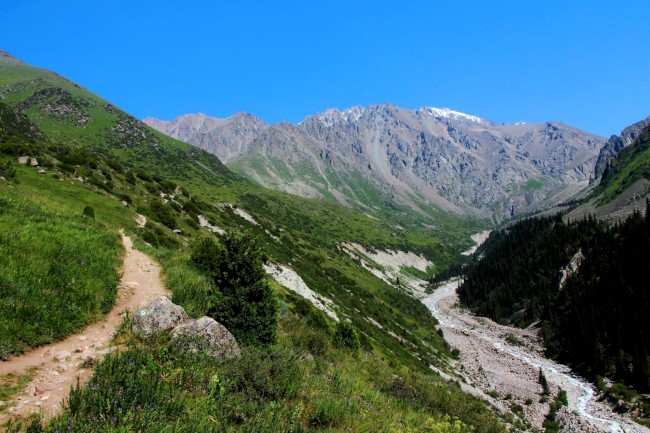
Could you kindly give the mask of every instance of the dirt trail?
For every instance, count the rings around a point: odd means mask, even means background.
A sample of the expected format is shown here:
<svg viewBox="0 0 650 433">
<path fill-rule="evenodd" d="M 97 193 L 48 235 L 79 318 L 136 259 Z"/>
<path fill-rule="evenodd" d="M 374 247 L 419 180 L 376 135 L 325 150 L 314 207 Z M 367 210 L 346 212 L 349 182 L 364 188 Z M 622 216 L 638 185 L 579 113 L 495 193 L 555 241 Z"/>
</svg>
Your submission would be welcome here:
<svg viewBox="0 0 650 433">
<path fill-rule="evenodd" d="M 123 314 L 127 311 L 131 313 L 162 295 L 170 296 L 162 282 L 160 275 L 160 266 L 149 256 L 134 249 L 131 239 L 120 231 L 126 252 L 123 268 L 123 274 L 118 289 L 118 295 L 115 305 L 103 321 L 92 324 L 79 333 L 69 336 L 65 340 L 42 347 L 5 362 L 0 362 L 0 377 L 13 373 L 23 374 L 32 368 L 37 368 L 37 373 L 22 392 L 17 395 L 13 402 L 6 402 L 0 417 L 0 427 L 11 417 L 25 417 L 34 412 L 40 412 L 47 418 L 60 412 L 62 402 L 68 395 L 71 386 L 75 385 L 78 379 L 82 384 L 92 377 L 92 368 L 84 368 L 83 363 L 89 366 L 93 362 L 83 362 L 92 359 L 97 361 L 118 348 L 109 345 L 111 338 L 123 319 Z"/>
<path fill-rule="evenodd" d="M 422 300 L 439 322 L 445 337 L 451 346 L 459 350 L 465 387 L 472 387 L 478 396 L 490 392 L 498 399 L 484 397 L 496 406 L 517 404 L 532 430 L 541 431 L 543 420 L 549 409 L 549 404 L 540 402 L 542 388 L 539 382 L 539 371 L 542 369 L 554 396 L 559 386 L 567 392 L 569 407 L 559 412 L 560 423 L 563 432 L 602 433 L 650 433 L 650 429 L 643 427 L 620 415 L 613 412 L 612 408 L 597 400 L 593 385 L 573 374 L 569 368 L 545 358 L 536 333 L 529 329 L 524 330 L 500 325 L 487 319 L 474 316 L 456 306 L 458 280 L 451 280 Z"/>
</svg>

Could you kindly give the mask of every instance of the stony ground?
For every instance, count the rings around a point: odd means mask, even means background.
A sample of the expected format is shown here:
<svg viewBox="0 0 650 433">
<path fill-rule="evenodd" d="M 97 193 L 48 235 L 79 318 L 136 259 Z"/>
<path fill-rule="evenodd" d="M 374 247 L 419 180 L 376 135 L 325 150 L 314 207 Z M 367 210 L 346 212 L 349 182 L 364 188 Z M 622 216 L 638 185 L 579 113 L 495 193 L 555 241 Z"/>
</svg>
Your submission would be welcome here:
<svg viewBox="0 0 650 433">
<path fill-rule="evenodd" d="M 523 416 L 533 431 L 540 431 L 545 416 L 549 410 L 548 403 L 540 403 L 542 388 L 539 382 L 539 371 L 543 371 L 554 396 L 560 387 L 567 392 L 569 406 L 559 414 L 564 432 L 607 432 L 648 433 L 650 430 L 614 413 L 610 407 L 597 400 L 592 385 L 571 373 L 569 368 L 544 358 L 542 349 L 535 331 L 531 329 L 524 330 L 500 325 L 487 319 L 474 316 L 456 306 L 458 281 L 450 281 L 422 300 L 439 321 L 445 337 L 452 347 L 459 350 L 462 378 L 466 383 L 462 388 L 473 388 L 476 395 L 483 396 L 498 408 L 513 408 L 519 405 L 523 410 Z"/>
</svg>

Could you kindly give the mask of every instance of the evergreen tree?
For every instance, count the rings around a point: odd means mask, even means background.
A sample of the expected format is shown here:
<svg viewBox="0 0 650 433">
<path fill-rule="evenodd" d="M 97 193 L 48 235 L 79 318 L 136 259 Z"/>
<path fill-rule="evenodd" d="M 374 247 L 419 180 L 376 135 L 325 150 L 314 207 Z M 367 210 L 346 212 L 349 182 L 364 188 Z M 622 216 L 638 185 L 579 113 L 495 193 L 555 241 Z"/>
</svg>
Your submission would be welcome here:
<svg viewBox="0 0 650 433">
<path fill-rule="evenodd" d="M 646 333 L 650 323 L 650 234 L 650 211 L 643 217 L 638 211 L 624 221 L 610 227 L 591 216 L 566 225 L 560 218 L 541 218 L 522 221 L 495 235 L 493 243 L 481 261 L 473 265 L 459 291 L 460 300 L 476 312 L 504 323 L 526 326 L 541 319 L 542 335 L 548 355 L 569 364 L 587 376 L 605 375 L 634 386 L 641 391 L 650 390 L 650 334 Z M 578 251 L 582 257 L 577 270 L 560 285 L 561 271 Z"/>
<path fill-rule="evenodd" d="M 261 345 L 271 344 L 277 341 L 277 301 L 267 280 L 262 261 L 262 254 L 252 235 L 248 233 L 235 233 L 225 234 L 221 245 L 209 238 L 201 239 L 192 249 L 192 260 L 210 275 L 217 289 L 212 294 L 212 303 L 208 314 L 227 328 L 239 342 L 246 344 Z"/>
</svg>

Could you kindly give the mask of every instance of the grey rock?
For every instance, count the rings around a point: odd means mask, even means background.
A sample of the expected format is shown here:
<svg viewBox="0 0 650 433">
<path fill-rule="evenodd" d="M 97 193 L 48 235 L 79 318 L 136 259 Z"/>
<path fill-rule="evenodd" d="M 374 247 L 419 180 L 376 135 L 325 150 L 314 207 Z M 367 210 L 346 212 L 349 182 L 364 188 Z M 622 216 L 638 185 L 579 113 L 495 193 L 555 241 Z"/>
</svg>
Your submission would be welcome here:
<svg viewBox="0 0 650 433">
<path fill-rule="evenodd" d="M 71 353 L 68 351 L 62 350 L 64 351 L 58 351 L 54 353 L 53 357 L 59 360 L 63 360 L 71 356 Z"/>
<path fill-rule="evenodd" d="M 341 111 L 334 109 L 308 117 L 298 124 L 284 123 L 269 125 L 249 114 L 239 113 L 226 119 L 211 118 L 202 114 L 181 116 L 169 122 L 149 118 L 144 121 L 159 131 L 213 153 L 238 172 L 267 187 L 307 197 L 335 197 L 341 204 L 369 208 L 382 205 L 386 200 L 427 213 L 425 203 L 462 215 L 472 215 L 500 220 L 511 216 L 533 211 L 577 193 L 591 178 L 599 151 L 606 139 L 558 122 L 505 124 L 450 110 L 427 107 L 414 110 L 383 104 L 364 107 L 354 107 Z M 368 189 L 382 195 L 376 203 L 368 203 Z"/>
<path fill-rule="evenodd" d="M 29 163 L 30 166 L 34 167 L 39 165 L 38 160 L 35 158 L 30 158 Z"/>
<path fill-rule="evenodd" d="M 46 174 L 46 171 L 45 170 L 41 168 L 41 169 L 38 170 L 38 173 L 41 174 Z"/>
<path fill-rule="evenodd" d="M 247 151 L 250 144 L 260 133 L 269 128 L 268 124 L 262 120 L 250 114 L 244 113 L 237 113 L 225 119 L 214 118 L 201 113 L 180 116 L 169 122 L 160 120 L 150 117 L 143 120 L 144 123 L 166 134 L 185 142 L 193 144 L 218 156 L 221 161 L 227 164 L 243 156 Z"/>
<path fill-rule="evenodd" d="M 612 135 L 600 151 L 596 164 L 592 181 L 596 181 L 600 179 L 609 161 L 615 157 L 621 150 L 631 144 L 640 134 L 644 127 L 650 125 L 650 116 L 643 120 L 627 127 L 621 132 L 620 136 Z"/>
<path fill-rule="evenodd" d="M 21 156 L 19 157 L 18 158 L 18 163 L 25 165 L 29 162 L 29 157 L 27 156 Z"/>
<path fill-rule="evenodd" d="M 141 335 L 150 336 L 172 329 L 179 324 L 190 319 L 182 307 L 174 304 L 165 297 L 161 297 L 153 301 L 135 314 L 133 318 L 132 327 L 133 332 Z"/>
<path fill-rule="evenodd" d="M 239 345 L 232 334 L 222 325 L 215 320 L 209 317 L 201 317 L 201 318 L 183 323 L 174 328 L 172 332 L 172 338 L 179 350 L 194 352 L 205 352 L 216 359 L 223 360 L 230 359 L 239 355 L 240 351 Z"/>
<path fill-rule="evenodd" d="M 113 346 L 107 348 L 106 349 L 100 350 L 97 353 L 100 355 L 107 355 L 117 350 L 117 347 Z"/>
</svg>

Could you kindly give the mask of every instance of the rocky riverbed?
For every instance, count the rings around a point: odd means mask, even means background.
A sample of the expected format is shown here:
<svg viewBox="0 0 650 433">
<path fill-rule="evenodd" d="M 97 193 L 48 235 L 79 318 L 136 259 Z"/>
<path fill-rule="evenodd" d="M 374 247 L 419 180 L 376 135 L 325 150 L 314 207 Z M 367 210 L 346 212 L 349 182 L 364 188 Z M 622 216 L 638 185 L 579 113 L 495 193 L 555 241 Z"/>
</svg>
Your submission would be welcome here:
<svg viewBox="0 0 650 433">
<path fill-rule="evenodd" d="M 564 432 L 650 433 L 650 430 L 614 412 L 612 408 L 597 399 L 594 386 L 571 372 L 570 368 L 545 358 L 535 330 L 513 328 L 500 325 L 488 319 L 475 316 L 457 306 L 457 294 L 458 280 L 451 280 L 422 300 L 439 322 L 445 338 L 451 346 L 459 351 L 461 364 L 456 370 L 462 373 L 463 388 L 473 388 L 475 394 L 483 396 L 499 409 L 511 411 L 534 431 L 543 431 L 542 425 L 549 408 L 550 401 L 560 388 L 567 392 L 568 407 L 561 410 L 557 417 Z M 540 381 L 540 369 L 547 379 L 551 396 L 545 403 L 542 397 L 543 391 Z"/>
</svg>

